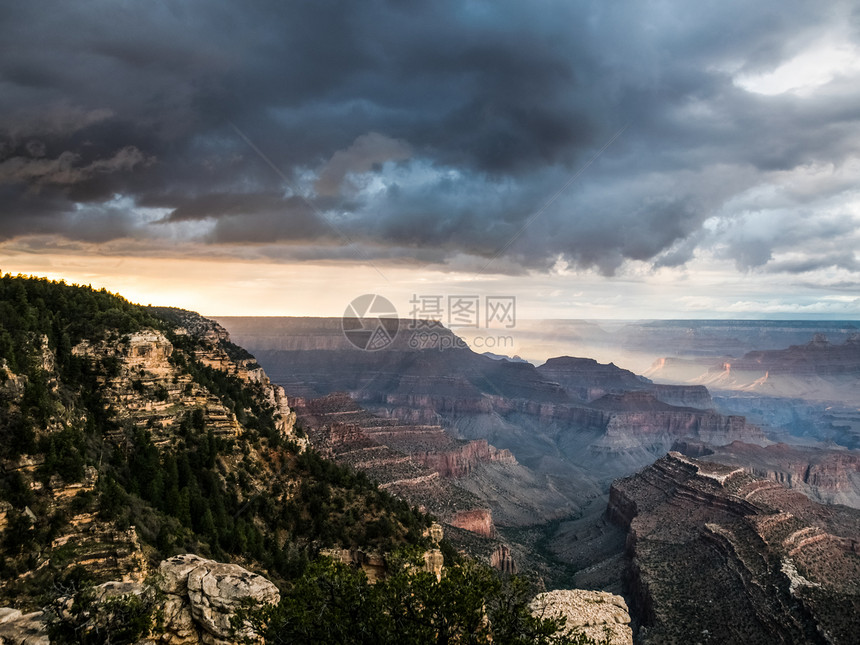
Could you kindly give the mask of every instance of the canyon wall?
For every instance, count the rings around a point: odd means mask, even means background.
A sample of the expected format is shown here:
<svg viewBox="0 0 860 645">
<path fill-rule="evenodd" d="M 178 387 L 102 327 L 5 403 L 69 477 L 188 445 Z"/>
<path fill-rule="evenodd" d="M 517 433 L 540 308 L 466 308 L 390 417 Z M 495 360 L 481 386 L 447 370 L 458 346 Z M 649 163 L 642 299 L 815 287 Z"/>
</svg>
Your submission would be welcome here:
<svg viewBox="0 0 860 645">
<path fill-rule="evenodd" d="M 853 643 L 860 625 L 857 581 L 860 573 L 860 511 L 843 507 L 823 507 L 777 483 L 751 475 L 742 468 L 697 460 L 673 452 L 637 474 L 613 483 L 605 515 L 627 531 L 627 582 L 636 615 L 642 624 L 639 636 L 643 643 L 687 641 L 706 633 L 717 642 L 806 642 Z"/>
</svg>

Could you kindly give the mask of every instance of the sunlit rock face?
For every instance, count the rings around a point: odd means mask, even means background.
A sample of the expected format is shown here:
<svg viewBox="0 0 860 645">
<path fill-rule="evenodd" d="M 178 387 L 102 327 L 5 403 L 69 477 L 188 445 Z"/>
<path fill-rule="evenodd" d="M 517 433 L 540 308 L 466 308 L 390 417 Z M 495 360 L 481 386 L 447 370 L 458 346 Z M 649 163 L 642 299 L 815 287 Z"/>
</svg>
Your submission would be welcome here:
<svg viewBox="0 0 860 645">
<path fill-rule="evenodd" d="M 583 634 L 597 642 L 613 645 L 632 645 L 632 630 L 630 626 L 631 620 L 626 602 L 619 596 L 605 592 L 576 589 L 570 590 L 555 590 L 538 594 L 530 604 L 531 613 L 541 617 L 560 617 L 566 619 L 564 634 Z"/>
</svg>

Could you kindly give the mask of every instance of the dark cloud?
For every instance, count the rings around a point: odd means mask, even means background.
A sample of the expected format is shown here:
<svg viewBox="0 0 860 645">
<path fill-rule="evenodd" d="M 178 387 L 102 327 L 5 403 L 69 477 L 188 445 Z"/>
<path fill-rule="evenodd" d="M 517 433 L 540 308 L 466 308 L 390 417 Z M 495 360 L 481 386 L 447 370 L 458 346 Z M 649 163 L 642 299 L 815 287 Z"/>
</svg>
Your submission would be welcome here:
<svg viewBox="0 0 860 645">
<path fill-rule="evenodd" d="M 337 151 L 320 171 L 315 186 L 316 192 L 322 196 L 336 195 L 342 187 L 348 173 L 367 173 L 386 161 L 398 161 L 408 159 L 412 154 L 409 146 L 403 142 L 395 140 L 375 132 L 366 134 L 359 136 L 349 148 Z"/>
<path fill-rule="evenodd" d="M 856 85 L 839 76 L 812 94 L 760 94 L 741 87 L 738 80 L 764 74 L 835 33 L 857 45 L 858 14 L 850 1 L 823 7 L 795 1 L 698 3 L 568 2 L 343 1 L 299 2 L 202 0 L 184 3 L 122 3 L 94 0 L 45 8 L 36 3 L 8 3 L 0 9 L 0 193 L 0 239 L 49 233 L 77 240 L 158 239 L 171 227 L 192 242 L 216 246 L 285 244 L 285 256 L 310 259 L 350 257 L 346 239 L 362 247 L 361 256 L 442 263 L 469 256 L 495 260 L 495 270 L 548 269 L 559 259 L 610 274 L 631 259 L 669 267 L 684 264 L 700 249 L 712 249 L 744 270 L 766 267 L 791 272 L 826 263 L 851 266 L 854 258 L 820 232 L 805 259 L 774 259 L 782 250 L 806 244 L 802 235 L 743 229 L 746 193 L 767 182 L 786 188 L 785 223 L 856 184 L 852 175 L 790 195 L 791 180 L 777 175 L 815 164 L 845 165 L 860 154 Z M 593 155 L 626 125 L 627 129 L 600 157 Z"/>
</svg>

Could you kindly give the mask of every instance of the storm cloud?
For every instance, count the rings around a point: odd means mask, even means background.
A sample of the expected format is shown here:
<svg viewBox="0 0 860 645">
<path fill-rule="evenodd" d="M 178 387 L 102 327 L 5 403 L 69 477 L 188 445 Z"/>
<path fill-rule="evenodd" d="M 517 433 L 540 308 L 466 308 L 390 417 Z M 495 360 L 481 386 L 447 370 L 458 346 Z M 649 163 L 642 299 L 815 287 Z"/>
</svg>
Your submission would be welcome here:
<svg viewBox="0 0 860 645">
<path fill-rule="evenodd" d="M 189 254 L 207 246 L 239 255 L 258 244 L 269 257 L 298 260 L 361 258 L 486 267 L 493 272 L 547 271 L 559 262 L 611 275 L 628 261 L 674 268 L 705 252 L 743 271 L 801 273 L 829 266 L 858 270 L 853 250 L 860 210 L 860 11 L 854 2 L 811 3 L 794 1 L 696 3 L 451 1 L 222 1 L 121 3 L 94 0 L 74 3 L 5 3 L 0 9 L 0 240 L 52 235 L 80 241 L 187 239 Z"/>
</svg>

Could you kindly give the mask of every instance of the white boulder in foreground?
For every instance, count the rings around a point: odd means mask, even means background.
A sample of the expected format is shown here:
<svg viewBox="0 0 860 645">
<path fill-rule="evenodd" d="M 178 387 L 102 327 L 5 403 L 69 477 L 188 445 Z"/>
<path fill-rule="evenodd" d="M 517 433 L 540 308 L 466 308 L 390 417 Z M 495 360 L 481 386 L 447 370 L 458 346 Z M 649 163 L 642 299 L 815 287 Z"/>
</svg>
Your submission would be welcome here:
<svg viewBox="0 0 860 645">
<path fill-rule="evenodd" d="M 632 645 L 632 632 L 628 608 L 624 599 L 619 596 L 604 592 L 583 590 L 555 590 L 537 595 L 530 604 L 530 609 L 534 615 L 546 618 L 561 617 L 567 618 L 565 632 L 583 633 L 599 643 L 606 637 L 611 645 Z"/>
</svg>

